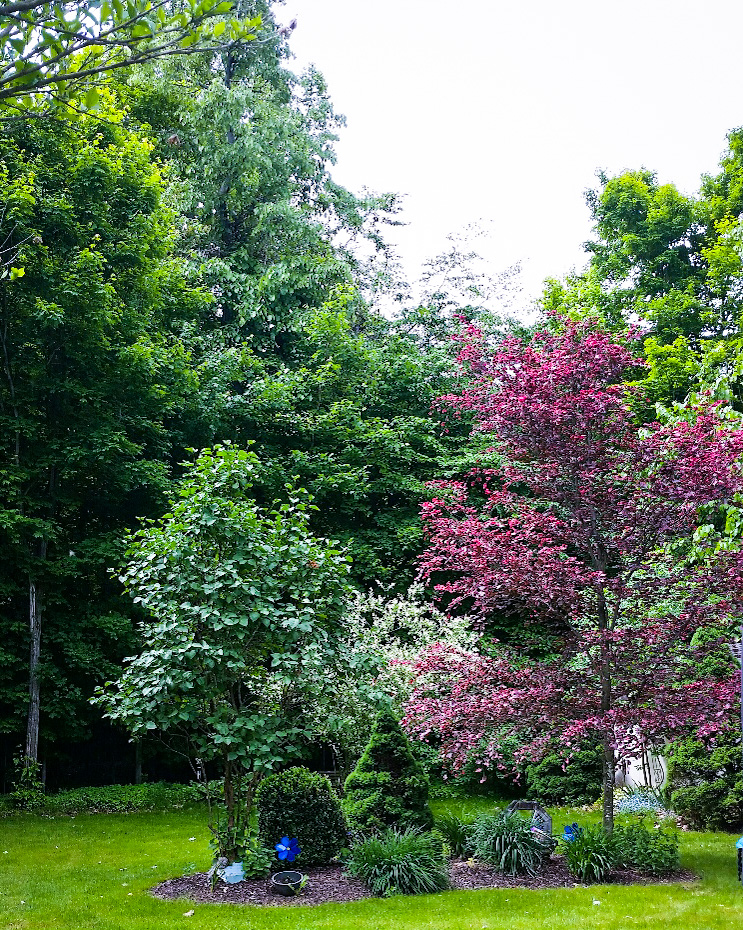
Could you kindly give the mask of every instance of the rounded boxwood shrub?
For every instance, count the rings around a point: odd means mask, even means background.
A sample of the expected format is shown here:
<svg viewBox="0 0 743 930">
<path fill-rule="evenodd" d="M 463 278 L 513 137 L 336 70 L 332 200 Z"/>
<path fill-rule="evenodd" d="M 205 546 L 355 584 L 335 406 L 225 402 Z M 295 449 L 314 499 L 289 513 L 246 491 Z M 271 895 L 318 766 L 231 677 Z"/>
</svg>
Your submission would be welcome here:
<svg viewBox="0 0 743 930">
<path fill-rule="evenodd" d="M 271 849 L 284 836 L 296 838 L 301 849 L 300 863 L 302 867 L 329 863 L 347 844 L 347 828 L 340 803 L 327 777 L 311 772 L 303 767 L 294 767 L 263 779 L 256 792 L 259 833 L 262 844 Z"/>
<path fill-rule="evenodd" d="M 599 746 L 583 747 L 565 763 L 564 755 L 557 751 L 552 751 L 538 762 L 527 765 L 526 772 L 528 786 L 527 797 L 548 804 L 571 805 L 589 804 L 595 802 L 601 793 L 602 775 L 602 754 Z"/>
<path fill-rule="evenodd" d="M 409 742 L 394 714 L 386 709 L 377 716 L 370 740 L 354 771 L 347 778 L 345 784 L 346 799 L 344 807 L 351 829 L 361 833 L 377 833 L 389 827 L 427 829 L 432 826 L 433 820 L 428 804 L 429 782 L 420 764 L 413 756 Z"/>
</svg>

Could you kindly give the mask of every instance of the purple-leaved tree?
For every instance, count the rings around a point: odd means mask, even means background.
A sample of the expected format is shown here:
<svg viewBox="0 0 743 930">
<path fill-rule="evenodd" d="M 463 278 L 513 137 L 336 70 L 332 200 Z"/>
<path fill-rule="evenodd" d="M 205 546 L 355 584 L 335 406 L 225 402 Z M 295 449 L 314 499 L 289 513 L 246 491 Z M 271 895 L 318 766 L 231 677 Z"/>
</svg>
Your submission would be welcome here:
<svg viewBox="0 0 743 930">
<path fill-rule="evenodd" d="M 698 680 L 693 634 L 702 625 L 718 626 L 722 637 L 733 612 L 739 574 L 735 565 L 693 562 L 668 548 L 692 535 L 702 508 L 727 503 L 740 488 L 743 432 L 735 429 L 721 404 L 701 405 L 686 422 L 640 426 L 633 417 L 627 385 L 621 380 L 639 366 L 628 340 L 605 333 L 590 322 L 559 319 L 529 340 L 508 339 L 494 351 L 486 346 L 474 326 L 466 329 L 460 359 L 470 377 L 462 394 L 441 399 L 446 408 L 473 413 L 477 427 L 493 435 L 503 466 L 472 477 L 479 493 L 473 498 L 471 482 L 441 483 L 441 495 L 423 507 L 429 542 L 422 569 L 453 609 L 462 603 L 485 619 L 494 612 L 559 626 L 562 652 L 558 660 L 526 665 L 505 650 L 497 657 L 479 656 L 444 647 L 431 649 L 416 666 L 416 689 L 407 707 L 406 726 L 421 739 L 436 733 L 445 758 L 455 771 L 474 760 L 483 766 L 505 765 L 500 749 L 509 733 L 521 741 L 516 762 L 539 757 L 556 738 L 569 750 L 588 738 L 603 745 L 603 822 L 608 831 L 613 828 L 614 773 L 617 762 L 646 745 L 692 728 L 714 730 L 717 720 L 727 719 L 735 696 L 735 681 Z"/>
</svg>

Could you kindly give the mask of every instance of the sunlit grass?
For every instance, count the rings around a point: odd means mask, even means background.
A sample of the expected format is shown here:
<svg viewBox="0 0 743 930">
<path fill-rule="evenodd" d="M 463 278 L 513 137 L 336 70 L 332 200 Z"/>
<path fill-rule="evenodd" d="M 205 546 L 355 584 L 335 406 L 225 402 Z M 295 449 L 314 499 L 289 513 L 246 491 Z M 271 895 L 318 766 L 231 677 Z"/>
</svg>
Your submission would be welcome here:
<svg viewBox="0 0 743 930">
<path fill-rule="evenodd" d="M 363 930 L 520 930 L 584 928 L 652 927 L 691 930 L 726 930 L 743 925 L 743 893 L 736 878 L 735 837 L 727 834 L 682 833 L 682 864 L 700 874 L 701 882 L 668 886 L 596 886 L 561 890 L 452 892 L 415 898 L 404 897 L 279 911 L 232 905 L 193 905 L 185 901 L 165 902 L 153 899 L 146 891 L 158 881 L 191 870 L 205 870 L 210 861 L 203 810 L 168 813 L 78 816 L 48 819 L 25 815 L 0 820 L 0 926 L 5 930 L 167 930 L 175 927 L 254 930 L 291 926 L 292 930 Z M 458 814 L 493 808 L 492 801 L 475 800 L 434 802 L 435 811 L 449 810 Z M 580 823 L 596 822 L 597 815 L 578 810 L 553 810 L 555 830 L 574 820 Z M 193 917 L 183 917 L 193 908 Z"/>
</svg>

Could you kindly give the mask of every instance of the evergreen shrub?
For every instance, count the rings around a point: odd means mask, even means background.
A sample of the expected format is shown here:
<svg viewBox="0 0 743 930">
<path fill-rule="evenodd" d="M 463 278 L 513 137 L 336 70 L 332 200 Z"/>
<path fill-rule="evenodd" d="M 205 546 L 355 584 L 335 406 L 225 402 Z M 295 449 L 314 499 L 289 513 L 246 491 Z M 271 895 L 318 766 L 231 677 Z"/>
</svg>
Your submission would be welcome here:
<svg viewBox="0 0 743 930">
<path fill-rule="evenodd" d="M 344 807 L 351 830 L 361 833 L 382 832 L 386 827 L 429 829 L 434 822 L 428 804 L 429 782 L 420 764 L 413 756 L 409 742 L 394 714 L 388 710 L 382 710 L 376 718 L 370 740 L 354 771 L 347 778 L 345 784 L 346 799 Z"/>
<path fill-rule="evenodd" d="M 326 865 L 348 844 L 347 827 L 340 803 L 327 777 L 310 771 L 303 767 L 294 767 L 263 779 L 256 792 L 259 835 L 262 844 L 271 849 L 284 836 L 296 838 L 301 849 L 301 866 Z"/>
<path fill-rule="evenodd" d="M 544 804 L 571 805 L 589 804 L 595 802 L 601 793 L 602 775 L 602 755 L 600 747 L 585 747 L 574 754 L 566 765 L 564 755 L 556 751 L 551 752 L 538 762 L 527 765 L 526 774 L 528 787 L 525 796 Z"/>
<path fill-rule="evenodd" d="M 743 784 L 741 776 L 740 736 L 732 728 L 719 736 L 713 746 L 707 746 L 698 739 L 692 738 L 674 744 L 668 753 L 671 808 L 691 826 L 703 830 L 719 829 L 736 831 L 743 828 Z"/>
</svg>

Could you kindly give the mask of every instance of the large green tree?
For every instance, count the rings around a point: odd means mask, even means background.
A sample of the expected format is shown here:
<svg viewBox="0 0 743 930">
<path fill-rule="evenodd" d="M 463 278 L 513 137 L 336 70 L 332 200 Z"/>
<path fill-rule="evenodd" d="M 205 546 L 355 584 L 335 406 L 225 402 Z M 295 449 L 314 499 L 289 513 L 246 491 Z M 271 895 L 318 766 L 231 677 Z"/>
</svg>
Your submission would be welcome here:
<svg viewBox="0 0 743 930">
<path fill-rule="evenodd" d="M 184 317 L 195 315 L 205 296 L 186 286 L 178 263 L 172 259 L 173 216 L 162 204 L 162 177 L 151 159 L 151 145 L 121 127 L 121 114 L 108 102 L 104 122 L 83 116 L 64 121 L 22 121 L 0 139 L 3 237 L 14 255 L 14 270 L 0 281 L 0 419 L 3 441 L 0 451 L 0 480 L 2 484 L 0 582 L 3 629 L 0 728 L 17 735 L 26 722 L 25 755 L 32 760 L 37 756 L 39 735 L 79 736 L 85 729 L 84 698 L 132 641 L 131 622 L 106 574 L 124 527 L 156 507 L 168 483 L 172 424 L 192 383 L 189 359 L 176 333 Z"/>
<path fill-rule="evenodd" d="M 223 778 L 226 820 L 221 829 L 215 825 L 220 854 L 236 857 L 252 807 L 253 791 L 261 777 L 301 755 L 313 733 L 313 720 L 303 712 L 303 693 L 324 679 L 330 682 L 333 666 L 343 663 L 341 634 L 348 572 L 348 557 L 334 544 L 313 536 L 308 529 L 308 502 L 303 492 L 289 489 L 289 501 L 263 511 L 249 493 L 260 463 L 254 454 L 230 446 L 204 451 L 186 474 L 164 519 L 130 536 L 126 566 L 120 579 L 148 616 L 142 627 L 144 650 L 128 661 L 123 675 L 99 694 L 109 717 L 124 724 L 135 738 L 157 731 L 196 761 L 215 762 Z"/>
<path fill-rule="evenodd" d="M 625 172 L 615 177 L 600 174 L 600 187 L 587 195 L 595 226 L 593 239 L 585 245 L 591 258 L 586 272 L 548 283 L 544 300 L 546 310 L 563 309 L 574 315 L 595 314 L 617 330 L 636 320 L 643 331 L 649 371 L 645 381 L 648 417 L 654 403 L 682 402 L 689 392 L 702 384 L 726 394 L 739 404 L 742 399 L 741 313 L 743 309 L 743 132 L 735 129 L 728 137 L 729 145 L 716 175 L 703 177 L 699 194 L 686 196 L 648 170 Z"/>
</svg>

